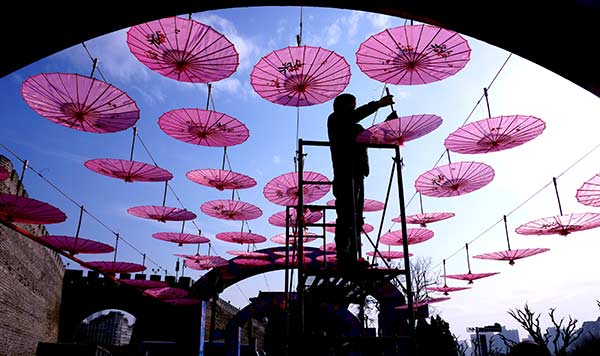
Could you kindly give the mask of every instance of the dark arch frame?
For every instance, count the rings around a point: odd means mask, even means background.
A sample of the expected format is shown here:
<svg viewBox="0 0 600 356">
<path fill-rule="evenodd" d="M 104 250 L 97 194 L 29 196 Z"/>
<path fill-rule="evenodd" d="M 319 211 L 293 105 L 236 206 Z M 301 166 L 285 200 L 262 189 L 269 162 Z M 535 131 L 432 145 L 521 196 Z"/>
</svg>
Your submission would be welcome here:
<svg viewBox="0 0 600 356">
<path fill-rule="evenodd" d="M 592 0 L 576 0 L 559 2 L 510 0 L 468 1 L 413 0 L 375 0 L 360 2 L 350 2 L 342 0 L 206 0 L 198 1 L 186 0 L 162 2 L 159 6 L 153 4 L 124 6 L 122 1 L 105 0 L 92 7 L 86 2 L 41 2 L 34 5 L 23 1 L 11 2 L 11 9 L 0 24 L 4 54 L 1 61 L 0 78 L 34 62 L 72 46 L 99 36 L 137 24 L 169 16 L 219 9 L 255 6 L 308 6 L 360 10 L 412 19 L 450 29 L 504 49 L 531 61 L 567 79 L 594 94 L 600 97 L 600 73 L 594 53 L 599 33 L 597 26 L 600 21 L 600 2 Z"/>
</svg>

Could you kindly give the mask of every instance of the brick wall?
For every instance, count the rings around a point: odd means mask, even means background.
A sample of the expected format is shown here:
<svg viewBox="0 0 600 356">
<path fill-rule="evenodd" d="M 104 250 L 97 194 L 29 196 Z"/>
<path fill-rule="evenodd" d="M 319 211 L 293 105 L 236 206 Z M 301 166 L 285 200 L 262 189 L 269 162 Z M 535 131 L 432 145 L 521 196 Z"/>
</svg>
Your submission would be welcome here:
<svg viewBox="0 0 600 356">
<path fill-rule="evenodd" d="M 64 268 L 60 256 L 56 253 L 0 224 L 0 355 L 21 356 L 34 356 L 38 342 L 55 342 L 58 334 L 58 321 Z M 18 176 L 11 163 L 6 157 L 0 156 L 0 164 L 12 172 L 11 178 L 0 182 L 0 193 L 16 194 Z M 45 227 L 40 225 L 20 225 L 35 236 L 47 235 Z"/>
</svg>

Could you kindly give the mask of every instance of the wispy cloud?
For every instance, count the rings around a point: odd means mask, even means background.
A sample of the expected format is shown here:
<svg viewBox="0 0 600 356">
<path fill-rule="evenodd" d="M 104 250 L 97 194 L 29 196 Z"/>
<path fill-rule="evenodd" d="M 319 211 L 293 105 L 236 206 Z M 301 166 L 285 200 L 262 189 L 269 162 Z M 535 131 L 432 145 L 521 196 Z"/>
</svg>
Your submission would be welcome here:
<svg viewBox="0 0 600 356">
<path fill-rule="evenodd" d="M 371 13 L 367 13 L 366 16 L 367 19 L 375 30 L 380 31 L 390 26 L 391 22 L 389 16 L 380 14 Z"/>
<path fill-rule="evenodd" d="M 281 162 L 281 157 L 279 155 L 275 155 L 274 157 L 273 155 L 272 162 L 276 164 L 282 163 Z"/>
</svg>

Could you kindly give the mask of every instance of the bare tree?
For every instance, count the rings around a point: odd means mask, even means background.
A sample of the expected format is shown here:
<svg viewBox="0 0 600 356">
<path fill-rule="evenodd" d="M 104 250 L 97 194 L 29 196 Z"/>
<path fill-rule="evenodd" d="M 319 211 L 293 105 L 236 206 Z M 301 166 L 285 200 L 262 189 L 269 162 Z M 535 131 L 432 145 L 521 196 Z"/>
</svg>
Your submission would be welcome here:
<svg viewBox="0 0 600 356">
<path fill-rule="evenodd" d="M 413 297 L 414 300 L 424 300 L 428 295 L 427 287 L 430 287 L 438 284 L 440 277 L 439 273 L 433 272 L 431 265 L 431 257 L 418 257 L 410 259 L 410 269 Z M 400 283 L 395 282 L 394 284 L 402 289 L 402 291 L 406 292 L 405 286 L 406 284 L 405 276 L 403 275 L 399 277 Z"/>
<path fill-rule="evenodd" d="M 526 303 L 523 310 L 517 309 L 508 311 L 508 314 L 512 317 L 526 330 L 533 340 L 535 342 L 541 345 L 546 345 L 548 340 L 548 336 L 542 333 L 542 330 L 540 326 L 540 314 L 536 315 L 533 311 L 529 309 L 529 307 Z"/>
<path fill-rule="evenodd" d="M 454 339 L 454 341 L 456 345 L 457 356 L 466 356 L 466 353 L 468 349 L 468 346 L 466 342 L 462 340 L 459 340 L 457 336 L 456 335 L 452 335 Z"/>
<path fill-rule="evenodd" d="M 555 316 L 554 317 L 555 308 L 551 308 L 549 314 L 551 321 L 556 329 L 556 333 L 552 339 L 556 356 L 567 356 L 567 350 L 571 344 L 573 344 L 581 334 L 582 330 L 576 328 L 577 319 L 573 319 L 569 314 L 569 319 L 567 325 L 563 328 L 564 317 L 557 322 Z"/>
</svg>

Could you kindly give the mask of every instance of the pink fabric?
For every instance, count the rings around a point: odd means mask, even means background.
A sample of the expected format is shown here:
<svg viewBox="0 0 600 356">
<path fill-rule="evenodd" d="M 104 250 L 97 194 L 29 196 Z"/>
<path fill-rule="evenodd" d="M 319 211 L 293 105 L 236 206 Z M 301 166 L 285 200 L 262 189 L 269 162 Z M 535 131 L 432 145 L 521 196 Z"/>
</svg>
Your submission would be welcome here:
<svg viewBox="0 0 600 356">
<path fill-rule="evenodd" d="M 469 289 L 472 287 L 449 287 L 445 285 L 444 287 L 426 287 L 425 289 L 429 291 L 441 292 L 445 295 L 448 295 L 449 292 L 459 291 L 462 290 Z"/>
<path fill-rule="evenodd" d="M 462 195 L 475 191 L 487 185 L 493 180 L 495 173 L 491 167 L 481 162 L 464 161 L 436 167 L 418 177 L 415 183 L 416 190 L 423 195 L 435 197 L 450 197 Z"/>
<path fill-rule="evenodd" d="M 291 254 L 288 260 L 288 264 L 291 266 L 297 267 L 299 263 L 300 260 L 299 260 L 297 255 L 292 258 Z M 285 257 L 281 257 L 274 260 L 274 264 L 285 265 L 286 263 L 286 259 Z M 302 260 L 303 260 L 303 264 L 306 265 L 312 262 L 312 259 L 306 256 L 304 256 Z"/>
<path fill-rule="evenodd" d="M 317 239 L 316 234 L 311 232 L 304 232 L 303 235 L 303 240 L 302 238 L 303 243 L 308 243 L 313 241 Z M 271 241 L 280 244 L 286 244 L 286 236 L 284 232 L 283 234 L 279 234 L 271 238 Z M 288 239 L 290 245 L 294 245 L 296 243 L 294 242 L 299 242 L 298 235 L 298 234 L 293 235 L 291 233 Z"/>
<path fill-rule="evenodd" d="M 367 254 L 369 256 L 382 257 L 389 260 L 402 258 L 404 257 L 404 253 L 400 251 L 387 251 L 383 250 L 385 251 L 379 251 L 379 253 L 375 253 L 375 251 L 368 251 Z M 413 254 L 409 252 L 409 256 L 413 256 Z"/>
<path fill-rule="evenodd" d="M 426 224 L 443 220 L 456 216 L 454 213 L 443 212 L 441 213 L 427 213 L 417 214 L 406 216 L 406 224 L 418 224 L 422 227 L 426 227 Z M 393 222 L 401 223 L 401 217 L 397 217 L 392 219 Z"/>
<path fill-rule="evenodd" d="M 199 169 L 190 171 L 186 175 L 187 178 L 192 181 L 199 184 L 215 188 L 220 191 L 227 189 L 244 189 L 254 187 L 257 183 L 254 179 L 246 175 L 227 170 L 215 169 Z"/>
<path fill-rule="evenodd" d="M 214 200 L 203 203 L 200 207 L 201 211 L 210 216 L 221 219 L 228 220 L 251 220 L 259 218 L 262 214 L 262 210 L 255 205 L 237 200 Z"/>
<path fill-rule="evenodd" d="M 450 299 L 450 297 L 440 297 L 438 298 L 427 298 L 423 300 L 419 301 L 414 301 L 413 306 L 413 308 L 417 308 L 423 306 L 434 303 L 445 301 Z M 404 305 L 394 308 L 397 309 L 408 309 L 408 305 Z"/>
<path fill-rule="evenodd" d="M 265 242 L 267 239 L 263 236 L 258 234 L 247 232 L 223 232 L 215 235 L 216 238 L 223 241 L 242 244 L 253 244 Z"/>
<path fill-rule="evenodd" d="M 447 275 L 443 276 L 445 277 L 453 279 L 468 281 L 470 285 L 471 283 L 472 285 L 473 281 L 479 279 L 484 278 L 498 274 L 500 273 L 498 272 L 489 272 L 487 273 L 475 273 L 459 274 Z"/>
<path fill-rule="evenodd" d="M 269 256 L 268 253 L 257 252 L 253 251 L 227 251 L 227 253 L 244 258 L 266 258 Z"/>
<path fill-rule="evenodd" d="M 563 236 L 565 236 L 573 232 L 581 231 L 600 227 L 600 213 L 575 213 L 573 214 L 561 215 L 534 220 L 521 225 L 515 231 L 520 234 L 525 235 L 552 235 L 557 234 Z"/>
<path fill-rule="evenodd" d="M 315 223 L 321 219 L 323 215 L 321 211 L 310 211 L 307 209 L 305 209 L 305 213 L 303 214 L 304 224 L 311 224 Z M 282 211 L 272 215 L 268 220 L 272 225 L 280 227 L 286 227 L 286 211 Z M 296 218 L 297 216 L 296 209 L 290 209 L 290 217 L 289 226 L 292 227 L 296 226 L 297 222 Z"/>
<path fill-rule="evenodd" d="M 33 199 L 10 194 L 6 194 L 0 193 L 0 220 L 11 223 L 38 224 L 51 224 L 64 222 L 67 218 L 64 212 L 57 208 L 46 203 Z"/>
<path fill-rule="evenodd" d="M 299 177 L 297 172 L 291 172 L 275 177 L 266 184 L 263 190 L 263 195 L 272 203 L 285 206 L 294 206 L 298 205 L 298 196 L 299 192 L 298 179 Z M 309 204 L 323 197 L 330 191 L 332 185 L 326 184 L 303 184 L 303 200 L 304 204 Z M 327 177 L 317 172 L 305 171 L 303 174 L 303 181 L 320 182 L 330 182 Z"/>
<path fill-rule="evenodd" d="M 336 244 L 334 243 L 327 243 L 325 246 L 325 252 L 336 252 Z M 323 250 L 323 246 L 320 246 L 319 249 L 322 250 Z"/>
<path fill-rule="evenodd" d="M 363 212 L 372 212 L 379 211 L 384 209 L 384 203 L 381 202 L 376 200 L 370 199 L 364 199 L 363 210 Z M 335 206 L 335 199 L 331 200 L 329 200 L 326 204 L 329 206 Z"/>
<path fill-rule="evenodd" d="M 222 34 L 216 31 L 211 27 L 200 22 L 179 17 L 169 17 L 133 26 L 127 31 L 127 43 L 131 52 L 139 61 L 152 70 L 162 75 L 172 79 L 185 82 L 202 83 L 215 82 L 230 76 L 237 70 L 239 57 L 234 45 Z"/>
<path fill-rule="evenodd" d="M 86 264 L 102 272 L 107 274 L 124 273 L 131 273 L 140 272 L 146 270 L 145 266 L 140 264 L 128 262 L 110 261 L 92 261 L 90 262 L 86 262 Z"/>
<path fill-rule="evenodd" d="M 155 233 L 151 236 L 160 240 L 176 243 L 180 246 L 184 244 L 195 244 L 211 242 L 209 241 L 211 240 L 203 236 L 192 234 L 187 233 L 167 232 L 158 232 L 160 233 Z"/>
<path fill-rule="evenodd" d="M 138 206 L 127 209 L 127 211 L 132 215 L 142 218 L 156 220 L 161 222 L 172 221 L 183 221 L 192 220 L 198 217 L 194 213 L 186 210 L 172 207 L 158 206 Z"/>
<path fill-rule="evenodd" d="M 408 244 L 411 245 L 423 242 L 433 238 L 434 232 L 431 230 L 423 228 L 407 228 L 407 236 Z M 380 243 L 391 246 L 403 246 L 403 241 L 402 230 L 395 230 L 382 235 L 380 239 Z"/>
<path fill-rule="evenodd" d="M 240 121 L 225 114 L 214 111 L 194 108 L 182 108 L 169 111 L 161 115 L 158 121 L 159 126 L 164 133 L 180 141 L 196 145 L 216 147 L 225 147 L 237 145 L 246 141 L 249 136 L 249 132 L 246 126 Z"/>
<path fill-rule="evenodd" d="M 274 51 L 263 57 L 259 61 L 254 67 L 250 75 L 251 85 L 260 96 L 269 101 L 280 105 L 301 107 L 319 104 L 333 99 L 345 89 L 349 82 L 351 74 L 349 65 L 343 57 L 332 51 L 320 47 L 304 46 L 288 47 Z"/>
<path fill-rule="evenodd" d="M 356 139 L 359 142 L 364 143 L 387 144 L 394 144 L 402 147 L 406 142 L 419 138 L 437 129 L 442 123 L 442 118 L 436 115 L 421 114 L 401 117 L 376 124 L 368 128 L 359 134 Z"/>
<path fill-rule="evenodd" d="M 423 24 L 415 25 L 401 26 L 385 30 L 369 37 L 368 39 L 362 42 L 356 54 L 356 62 L 361 71 L 371 78 L 384 83 L 399 85 L 416 85 L 429 83 L 441 80 L 456 74 L 466 65 L 470 58 L 471 50 L 466 40 L 458 33 L 430 25 Z"/>
<path fill-rule="evenodd" d="M 362 229 L 361 233 L 365 234 L 366 233 L 368 234 L 374 230 L 374 227 L 371 225 L 367 223 L 364 223 Z M 334 226 L 327 226 L 326 228 L 325 226 L 326 231 L 331 233 L 335 233 L 336 229 Z M 331 221 L 327 223 L 330 224 L 334 224 L 337 222 L 333 221 Z"/>
<path fill-rule="evenodd" d="M 109 253 L 114 251 L 113 247 L 107 244 L 92 240 L 79 237 L 64 236 L 58 235 L 38 236 L 38 238 L 44 242 L 54 247 L 73 255 L 78 254 L 90 254 Z"/>
<path fill-rule="evenodd" d="M 582 204 L 596 207 L 600 207 L 600 174 L 596 174 L 595 176 L 584 182 L 582 186 L 577 190 L 576 195 L 577 200 Z"/>
<path fill-rule="evenodd" d="M 227 265 L 230 263 L 223 258 L 218 256 L 211 256 L 214 258 L 206 259 L 186 259 L 183 264 L 188 268 L 196 270 L 209 270 L 209 269 Z"/>
<path fill-rule="evenodd" d="M 550 250 L 547 248 L 529 248 L 527 249 L 523 249 L 509 250 L 482 254 L 473 256 L 473 258 L 493 260 L 499 260 L 508 261 L 512 265 L 515 260 L 528 257 L 545 252 Z"/>
<path fill-rule="evenodd" d="M 335 254 L 325 253 L 327 254 L 320 255 L 315 258 L 317 261 L 322 262 L 333 263 L 337 263 L 337 255 Z"/>
<path fill-rule="evenodd" d="M 151 288 L 144 291 L 144 294 L 163 300 L 182 298 L 186 297 L 188 295 L 188 291 L 184 289 L 180 288 L 172 287 L 164 287 L 160 288 Z"/>
<path fill-rule="evenodd" d="M 84 163 L 85 167 L 95 172 L 106 176 L 124 180 L 126 182 L 162 182 L 167 181 L 173 178 L 173 175 L 168 171 L 157 166 L 135 161 L 124 160 L 118 159 L 103 158 L 97 159 L 89 160 Z"/>
<path fill-rule="evenodd" d="M 0 181 L 8 179 L 10 175 L 10 171 L 9 173 L 4 167 L 0 166 Z"/>
<path fill-rule="evenodd" d="M 111 133 L 125 130 L 133 126 L 139 118 L 140 113 L 136 103 L 126 93 L 106 82 L 77 74 L 63 73 L 42 73 L 29 78 L 22 84 L 21 93 L 26 103 L 39 114 L 54 123 L 76 130 L 97 133 Z"/>
<path fill-rule="evenodd" d="M 248 258 L 242 257 L 244 258 L 236 258 L 232 260 L 232 262 L 239 265 L 248 266 L 252 266 L 256 267 L 263 266 L 271 265 L 273 262 L 264 259 Z"/>
<path fill-rule="evenodd" d="M 492 152 L 504 150 L 519 146 L 539 136 L 545 129 L 545 122 L 538 118 L 532 116 L 518 115 L 512 115 L 510 116 L 500 116 L 473 122 L 459 128 L 450 134 L 444 142 L 445 146 L 449 151 L 466 154 L 476 154 Z"/>
<path fill-rule="evenodd" d="M 168 283 L 161 281 L 146 280 L 124 279 L 117 280 L 121 283 L 128 285 L 133 286 L 140 289 L 157 288 L 167 287 Z"/>
</svg>

